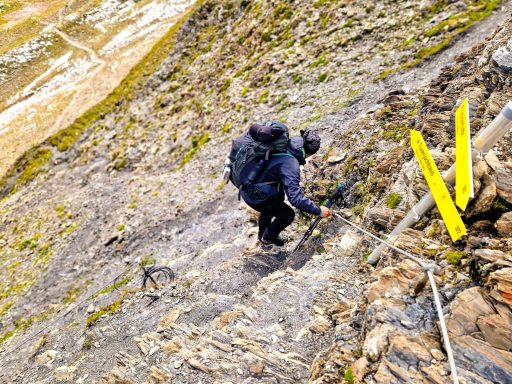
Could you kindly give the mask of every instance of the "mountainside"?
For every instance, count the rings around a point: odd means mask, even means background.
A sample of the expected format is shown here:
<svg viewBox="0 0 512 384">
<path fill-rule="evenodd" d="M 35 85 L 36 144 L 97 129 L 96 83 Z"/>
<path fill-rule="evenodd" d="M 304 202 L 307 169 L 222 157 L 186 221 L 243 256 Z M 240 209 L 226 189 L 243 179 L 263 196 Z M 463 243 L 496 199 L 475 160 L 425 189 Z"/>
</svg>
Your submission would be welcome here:
<svg viewBox="0 0 512 384">
<path fill-rule="evenodd" d="M 512 96 L 510 78 L 510 1 L 382 1 L 198 1 L 166 34 L 107 98 L 19 159 L 0 182 L 0 263 L 8 277 L 0 281 L 1 382 L 228 383 L 449 382 L 449 373 L 429 286 L 416 297 L 409 292 L 421 275 L 421 268 L 388 251 L 375 270 L 364 260 L 376 244 L 336 218 L 323 223 L 301 251 L 289 258 L 283 250 L 259 248 L 254 213 L 238 201 L 235 189 L 221 181 L 222 164 L 231 140 L 254 121 L 276 118 L 285 122 L 295 134 L 304 127 L 318 128 L 323 140 L 322 150 L 304 166 L 303 181 L 307 194 L 320 203 L 340 180 L 347 183 L 345 216 L 376 233 L 387 234 L 428 189 L 409 147 L 409 128 L 420 129 L 442 171 L 454 161 L 453 115 L 464 96 L 469 98 L 472 135 L 490 122 Z M 459 374 L 468 383 L 506 382 L 512 375 L 512 268 L 510 233 L 512 194 L 510 134 L 474 167 L 476 195 L 463 217 L 469 231 L 463 239 L 453 245 L 435 208 L 395 241 L 398 246 L 441 265 L 437 275 Z M 159 288 L 141 289 L 142 268 L 153 264 L 169 266 L 177 278 Z M 286 234 L 297 241 L 312 219 L 302 214 Z"/>
<path fill-rule="evenodd" d="M 15 0 L 6 0 L 0 3 L 0 174 L 4 174 L 24 152 L 39 144 L 61 129 L 66 127 L 89 108 L 105 98 L 166 32 L 180 14 L 194 2 L 189 0 L 112 0 L 108 1 L 44 0 L 21 1 Z"/>
</svg>

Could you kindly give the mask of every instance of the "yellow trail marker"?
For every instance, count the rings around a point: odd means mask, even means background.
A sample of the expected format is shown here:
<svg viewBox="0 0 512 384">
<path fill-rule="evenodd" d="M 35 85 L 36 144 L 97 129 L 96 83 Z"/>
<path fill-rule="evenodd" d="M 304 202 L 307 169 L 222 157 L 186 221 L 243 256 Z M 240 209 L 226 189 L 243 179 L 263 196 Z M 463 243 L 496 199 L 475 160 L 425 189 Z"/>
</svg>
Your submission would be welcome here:
<svg viewBox="0 0 512 384">
<path fill-rule="evenodd" d="M 452 199 L 441 175 L 419 131 L 410 130 L 411 141 L 411 145 L 425 177 L 441 215 L 453 242 L 457 241 L 461 236 L 465 234 L 467 230 L 459 215 L 456 207 Z"/>
<path fill-rule="evenodd" d="M 471 148 L 469 118 L 469 112 L 468 99 L 466 98 L 456 112 L 455 117 L 456 151 L 456 181 L 455 185 L 456 193 L 456 205 L 463 210 L 465 210 L 469 199 L 474 197 Z"/>
</svg>

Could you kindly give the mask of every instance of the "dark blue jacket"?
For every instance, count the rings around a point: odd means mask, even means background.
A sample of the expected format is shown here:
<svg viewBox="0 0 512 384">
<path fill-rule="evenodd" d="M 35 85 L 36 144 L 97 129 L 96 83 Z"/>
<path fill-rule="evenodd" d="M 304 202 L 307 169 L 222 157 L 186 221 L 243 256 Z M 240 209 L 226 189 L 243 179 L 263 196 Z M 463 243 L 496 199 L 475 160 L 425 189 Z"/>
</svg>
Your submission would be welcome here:
<svg viewBox="0 0 512 384">
<path fill-rule="evenodd" d="M 309 199 L 305 197 L 300 185 L 300 165 L 305 164 L 304 142 L 302 137 L 292 137 L 289 142 L 287 153 L 274 154 L 264 169 L 255 182 L 253 186 L 241 191 L 241 195 L 245 202 L 249 204 L 263 204 L 270 199 L 275 199 L 284 200 L 284 194 L 285 192 L 289 202 L 295 207 L 302 211 L 320 216 L 321 212 L 319 207 Z M 260 183 L 268 183 L 275 182 L 271 184 L 257 184 Z M 255 194 L 253 188 L 257 189 Z"/>
</svg>

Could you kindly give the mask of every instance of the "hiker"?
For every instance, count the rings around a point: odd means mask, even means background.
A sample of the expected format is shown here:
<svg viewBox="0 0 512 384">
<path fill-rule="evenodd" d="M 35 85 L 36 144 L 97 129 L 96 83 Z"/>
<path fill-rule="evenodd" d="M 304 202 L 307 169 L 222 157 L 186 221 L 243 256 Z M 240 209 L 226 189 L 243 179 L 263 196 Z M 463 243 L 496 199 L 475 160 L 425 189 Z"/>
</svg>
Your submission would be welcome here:
<svg viewBox="0 0 512 384">
<path fill-rule="evenodd" d="M 293 222 L 295 215 L 294 210 L 284 202 L 285 194 L 292 205 L 302 211 L 322 217 L 327 217 L 331 215 L 330 209 L 324 206 L 320 207 L 304 196 L 304 193 L 300 186 L 300 165 L 306 164 L 306 158 L 316 153 L 320 146 L 321 139 L 315 131 L 308 129 L 301 132 L 301 136 L 293 137 L 285 142 L 285 150 L 279 153 L 272 153 L 263 169 L 259 170 L 255 179 L 249 186 L 243 186 L 240 190 L 241 197 L 252 208 L 260 213 L 258 239 L 264 244 L 273 244 L 282 247 L 286 241 L 278 235 Z M 264 142 L 281 130 L 286 132 L 287 139 L 288 128 L 279 121 L 271 121 L 262 125 L 253 123 L 248 133 L 256 141 Z M 231 160 L 235 157 L 232 151 Z"/>
</svg>

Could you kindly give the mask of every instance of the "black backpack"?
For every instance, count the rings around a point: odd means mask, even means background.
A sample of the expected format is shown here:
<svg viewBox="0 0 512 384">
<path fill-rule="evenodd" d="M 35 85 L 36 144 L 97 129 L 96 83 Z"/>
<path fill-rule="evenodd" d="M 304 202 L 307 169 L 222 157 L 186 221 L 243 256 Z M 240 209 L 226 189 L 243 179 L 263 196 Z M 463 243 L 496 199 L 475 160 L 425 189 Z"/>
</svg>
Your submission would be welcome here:
<svg viewBox="0 0 512 384">
<path fill-rule="evenodd" d="M 245 188 L 252 185 L 258 176 L 265 167 L 272 154 L 277 153 L 286 153 L 289 139 L 288 127 L 279 121 L 271 121 L 262 125 L 253 123 L 248 132 L 232 141 L 232 148 L 229 157 L 231 164 L 230 180 L 240 191 Z"/>
</svg>

